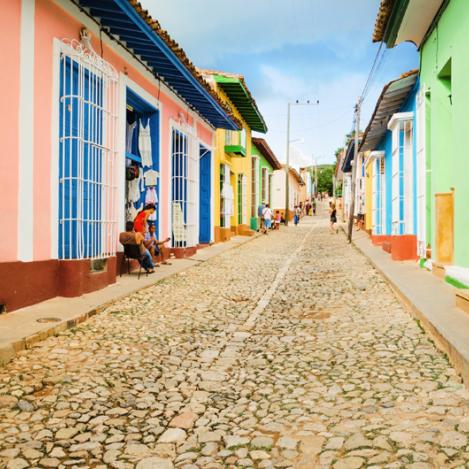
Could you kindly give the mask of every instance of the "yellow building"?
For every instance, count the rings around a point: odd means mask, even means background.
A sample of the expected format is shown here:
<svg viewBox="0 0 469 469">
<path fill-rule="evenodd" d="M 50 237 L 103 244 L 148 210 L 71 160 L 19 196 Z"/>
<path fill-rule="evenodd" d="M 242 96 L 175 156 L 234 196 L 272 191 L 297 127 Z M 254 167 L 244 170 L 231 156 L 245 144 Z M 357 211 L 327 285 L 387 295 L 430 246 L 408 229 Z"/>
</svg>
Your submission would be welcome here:
<svg viewBox="0 0 469 469">
<path fill-rule="evenodd" d="M 240 131 L 230 131 L 222 129 L 216 129 L 216 141 L 214 165 L 214 234 L 215 242 L 226 241 L 234 234 L 249 235 L 255 233 L 250 229 L 251 219 L 257 217 L 257 198 L 256 191 L 258 176 L 255 161 L 251 155 L 251 131 L 264 133 L 268 130 L 265 122 L 242 76 L 218 71 L 201 70 L 202 75 L 211 85 L 223 102 L 231 108 L 233 116 L 237 119 L 241 127 Z"/>
</svg>

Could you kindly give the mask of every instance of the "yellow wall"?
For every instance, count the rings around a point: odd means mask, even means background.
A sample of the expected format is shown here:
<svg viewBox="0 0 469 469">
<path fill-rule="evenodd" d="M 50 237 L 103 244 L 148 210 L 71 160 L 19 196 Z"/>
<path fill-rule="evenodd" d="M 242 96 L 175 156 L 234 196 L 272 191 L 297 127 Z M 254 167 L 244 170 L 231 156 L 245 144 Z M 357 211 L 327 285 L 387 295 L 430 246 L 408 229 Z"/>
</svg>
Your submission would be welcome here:
<svg viewBox="0 0 469 469">
<path fill-rule="evenodd" d="M 241 121 L 246 132 L 246 157 L 228 155 L 224 150 L 225 142 L 225 129 L 217 129 L 215 137 L 216 141 L 214 177 L 214 211 L 213 218 L 215 227 L 220 227 L 220 165 L 225 164 L 229 166 L 231 171 L 234 173 L 231 178 L 231 183 L 233 187 L 234 203 L 234 210 L 231 219 L 231 226 L 238 226 L 238 194 L 237 179 L 239 174 L 246 174 L 246 189 L 247 217 L 246 224 L 250 226 L 251 196 L 251 130 L 234 105 L 220 88 L 216 87 L 216 91 L 221 99 L 229 104 L 235 116 Z"/>
<path fill-rule="evenodd" d="M 373 168 L 374 165 L 369 161 L 365 169 L 365 230 L 372 230 L 372 190 Z M 369 154 L 364 154 L 366 158 Z"/>
</svg>

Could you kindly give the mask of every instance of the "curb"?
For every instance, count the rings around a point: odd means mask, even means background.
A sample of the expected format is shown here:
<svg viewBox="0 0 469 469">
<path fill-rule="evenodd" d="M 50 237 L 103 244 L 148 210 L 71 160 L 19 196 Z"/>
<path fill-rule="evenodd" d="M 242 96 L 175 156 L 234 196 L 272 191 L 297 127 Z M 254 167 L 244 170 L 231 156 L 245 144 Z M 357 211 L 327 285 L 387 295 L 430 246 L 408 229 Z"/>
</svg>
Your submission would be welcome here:
<svg viewBox="0 0 469 469">
<path fill-rule="evenodd" d="M 19 352 L 30 349 L 37 343 L 66 330 L 73 328 L 100 313 L 113 304 L 131 295 L 145 290 L 154 286 L 161 281 L 179 274 L 192 268 L 198 264 L 192 264 L 178 271 L 161 278 L 149 285 L 143 286 L 132 291 L 115 297 L 114 298 L 72 318 L 57 323 L 41 331 L 6 345 L 0 346 L 0 366 L 4 366 L 15 358 Z M 243 241 L 224 250 L 201 262 L 205 262 L 238 248 L 262 236 L 257 233 Z M 189 260 L 196 260 L 191 258 L 186 258 Z"/>
<path fill-rule="evenodd" d="M 462 378 L 465 387 L 469 390 L 469 362 L 451 343 L 427 317 L 423 311 L 416 306 L 408 296 L 404 294 L 391 278 L 382 270 L 380 266 L 373 261 L 366 253 L 361 250 L 352 237 L 352 246 L 365 257 L 371 266 L 378 271 L 397 298 L 404 306 L 409 313 L 418 323 L 421 328 L 427 333 L 438 349 L 446 355 L 449 361 Z M 340 228 L 345 232 L 344 227 Z"/>
</svg>

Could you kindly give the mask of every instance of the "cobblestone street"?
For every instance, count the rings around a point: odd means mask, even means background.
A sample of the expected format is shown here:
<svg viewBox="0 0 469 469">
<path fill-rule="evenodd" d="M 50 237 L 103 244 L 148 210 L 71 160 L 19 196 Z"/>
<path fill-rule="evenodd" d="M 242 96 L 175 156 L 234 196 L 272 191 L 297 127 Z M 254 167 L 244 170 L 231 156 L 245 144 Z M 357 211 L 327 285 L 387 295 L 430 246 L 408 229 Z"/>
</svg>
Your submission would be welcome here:
<svg viewBox="0 0 469 469">
<path fill-rule="evenodd" d="M 469 466 L 469 396 L 444 355 L 439 352 L 363 256 L 347 244 L 343 234 L 330 235 L 325 218 L 305 218 L 297 228 L 292 226 L 256 239 L 122 300 L 82 325 L 33 346 L 0 371 L 0 467 L 19 469 L 34 467 L 167 469 L 172 468 L 349 468 L 372 467 L 407 468 L 463 468 Z"/>
</svg>

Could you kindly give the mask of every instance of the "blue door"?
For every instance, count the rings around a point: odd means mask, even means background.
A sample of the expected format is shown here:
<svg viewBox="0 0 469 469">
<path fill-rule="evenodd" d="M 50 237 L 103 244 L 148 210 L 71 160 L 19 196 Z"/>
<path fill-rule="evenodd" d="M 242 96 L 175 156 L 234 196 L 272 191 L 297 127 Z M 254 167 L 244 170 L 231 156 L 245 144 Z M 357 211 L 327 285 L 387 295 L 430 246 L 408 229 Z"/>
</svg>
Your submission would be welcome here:
<svg viewBox="0 0 469 469">
<path fill-rule="evenodd" d="M 200 180 L 199 197 L 200 204 L 199 211 L 199 243 L 204 244 L 210 243 L 211 239 L 211 152 L 200 146 L 200 157 L 201 155 L 199 166 L 200 175 L 199 182 Z"/>
</svg>

